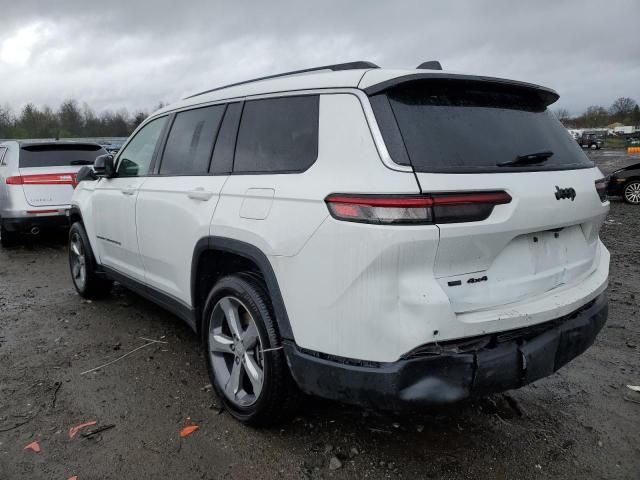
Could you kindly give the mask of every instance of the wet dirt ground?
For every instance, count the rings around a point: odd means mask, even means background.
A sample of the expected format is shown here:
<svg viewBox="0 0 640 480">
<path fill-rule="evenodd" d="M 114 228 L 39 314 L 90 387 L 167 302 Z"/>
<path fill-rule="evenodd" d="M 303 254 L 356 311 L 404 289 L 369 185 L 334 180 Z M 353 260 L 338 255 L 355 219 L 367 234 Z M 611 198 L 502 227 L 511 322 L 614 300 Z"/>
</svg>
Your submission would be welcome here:
<svg viewBox="0 0 640 480">
<path fill-rule="evenodd" d="M 223 411 L 210 389 L 202 351 L 195 335 L 177 318 L 124 289 L 117 287 L 108 299 L 89 303 L 76 295 L 69 278 L 65 235 L 49 235 L 12 249 L 0 250 L 0 479 L 80 479 L 355 478 L 425 478 L 468 479 L 591 478 L 640 479 L 640 404 L 629 401 L 626 384 L 640 385 L 640 209 L 612 199 L 610 216 L 601 235 L 612 254 L 609 321 L 590 350 L 550 377 L 522 389 L 455 407 L 450 411 L 408 416 L 383 415 L 319 400 L 304 399 L 294 420 L 278 429 L 256 430 L 242 426 Z M 590 152 L 605 173 L 638 160 L 619 151 Z M 142 349 L 96 373 L 80 374 L 145 344 L 143 337 L 165 341 Z M 69 427 L 93 420 L 98 425 L 84 429 L 71 441 Z M 181 428 L 196 423 L 200 429 L 185 439 L 178 436 Z M 23 448 L 37 439 L 40 454 Z M 93 428 L 110 425 L 114 427 L 90 436 Z"/>
</svg>

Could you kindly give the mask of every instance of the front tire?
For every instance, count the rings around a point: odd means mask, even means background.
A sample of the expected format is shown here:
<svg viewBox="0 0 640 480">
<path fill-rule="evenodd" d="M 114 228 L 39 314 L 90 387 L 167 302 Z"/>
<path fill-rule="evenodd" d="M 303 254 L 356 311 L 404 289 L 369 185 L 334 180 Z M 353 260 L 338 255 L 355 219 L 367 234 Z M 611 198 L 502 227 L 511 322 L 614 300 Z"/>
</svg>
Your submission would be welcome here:
<svg viewBox="0 0 640 480">
<path fill-rule="evenodd" d="M 640 205 L 640 180 L 633 180 L 625 185 L 623 192 L 623 197 L 625 201 L 630 204 L 636 205 Z"/>
<path fill-rule="evenodd" d="M 113 285 L 112 281 L 105 278 L 97 271 L 97 265 L 84 227 L 81 222 L 76 222 L 71 227 L 69 233 L 69 263 L 72 280 L 78 294 L 84 298 L 91 299 L 101 298 L 108 295 Z"/>
<path fill-rule="evenodd" d="M 242 422 L 255 426 L 265 426 L 279 423 L 292 413 L 298 391 L 291 377 L 282 348 L 269 296 L 260 276 L 246 272 L 227 276 L 217 282 L 210 293 L 205 306 L 203 320 L 203 333 L 208 371 L 213 387 L 231 415 Z"/>
</svg>

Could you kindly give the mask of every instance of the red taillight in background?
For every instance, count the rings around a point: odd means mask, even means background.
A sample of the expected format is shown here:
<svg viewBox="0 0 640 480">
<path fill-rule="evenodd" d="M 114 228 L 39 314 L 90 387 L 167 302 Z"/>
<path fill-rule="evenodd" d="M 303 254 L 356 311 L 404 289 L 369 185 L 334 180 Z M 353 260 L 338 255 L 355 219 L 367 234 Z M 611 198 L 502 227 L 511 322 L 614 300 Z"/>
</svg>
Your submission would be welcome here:
<svg viewBox="0 0 640 480">
<path fill-rule="evenodd" d="M 6 178 L 6 184 L 9 185 L 22 185 L 23 183 L 23 177 L 21 176 L 12 176 Z"/>
<path fill-rule="evenodd" d="M 607 201 L 607 194 L 608 182 L 606 178 L 601 178 L 603 179 L 596 180 L 595 183 L 595 187 L 600 199 L 603 203 Z"/>
<path fill-rule="evenodd" d="M 328 196 L 325 200 L 333 217 L 340 220 L 363 223 L 404 225 L 415 224 L 452 223 L 479 221 L 486 219 L 491 213 L 495 205 L 505 204 L 511 202 L 511 196 L 502 190 L 493 192 L 460 192 L 413 196 L 383 195 L 358 195 L 336 194 Z"/>
<path fill-rule="evenodd" d="M 6 184 L 11 185 L 70 185 L 75 188 L 76 185 L 74 173 L 60 173 L 58 174 L 39 174 L 16 176 L 8 177 L 6 180 Z"/>
<path fill-rule="evenodd" d="M 43 210 L 27 210 L 26 213 L 31 214 L 37 215 L 40 214 L 58 214 L 63 212 L 65 210 L 53 209 L 47 209 Z"/>
</svg>

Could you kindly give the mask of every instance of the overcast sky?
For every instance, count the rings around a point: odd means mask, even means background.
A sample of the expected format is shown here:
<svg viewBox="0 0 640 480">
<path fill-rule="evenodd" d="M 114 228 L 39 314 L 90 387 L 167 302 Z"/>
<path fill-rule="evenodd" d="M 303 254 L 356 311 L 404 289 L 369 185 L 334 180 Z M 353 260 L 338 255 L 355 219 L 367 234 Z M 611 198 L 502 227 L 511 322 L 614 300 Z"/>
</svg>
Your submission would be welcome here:
<svg viewBox="0 0 640 480">
<path fill-rule="evenodd" d="M 413 68 L 424 60 L 439 59 L 445 69 L 506 77 L 542 84 L 556 89 L 562 97 L 553 108 L 564 107 L 575 115 L 591 104 L 609 106 L 617 96 L 630 96 L 640 103 L 640 0 L 600 1 L 431 1 L 373 0 L 351 1 L 299 1 L 130 0 L 126 1 L 58 0 L 54 1 L 0 0 L 0 105 L 8 104 L 18 111 L 26 102 L 56 107 L 67 97 L 85 101 L 97 110 L 126 108 L 130 111 L 153 109 L 159 101 L 170 102 L 189 94 L 234 81 L 289 70 L 362 59 L 387 67 Z"/>
</svg>

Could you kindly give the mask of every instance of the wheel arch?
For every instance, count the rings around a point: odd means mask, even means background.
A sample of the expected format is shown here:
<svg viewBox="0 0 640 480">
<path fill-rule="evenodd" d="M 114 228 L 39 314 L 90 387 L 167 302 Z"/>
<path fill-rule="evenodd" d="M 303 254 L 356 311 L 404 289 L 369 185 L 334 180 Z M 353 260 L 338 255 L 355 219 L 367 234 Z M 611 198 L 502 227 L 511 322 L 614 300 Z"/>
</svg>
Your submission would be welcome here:
<svg viewBox="0 0 640 480">
<path fill-rule="evenodd" d="M 197 331 L 201 333 L 202 315 L 205 302 L 210 290 L 218 279 L 227 274 L 237 271 L 254 271 L 262 276 L 270 297 L 279 333 L 282 339 L 293 340 L 293 334 L 284 302 L 276 276 L 271 263 L 265 253 L 255 246 L 239 240 L 216 236 L 208 236 L 199 240 L 194 248 L 191 272 L 191 299 L 196 318 Z"/>
<path fill-rule="evenodd" d="M 73 225 L 73 223 L 78 222 L 82 223 L 84 226 L 84 222 L 80 208 L 77 205 L 73 205 L 69 210 L 68 219 L 69 217 L 69 226 Z"/>
<path fill-rule="evenodd" d="M 92 253 L 97 264 L 101 267 L 101 260 L 92 228 L 92 223 L 90 214 L 86 222 L 82 212 L 82 210 L 80 206 L 76 204 L 71 206 L 68 213 L 69 227 L 70 227 L 77 222 L 81 223 L 87 235 L 91 247 Z"/>
<path fill-rule="evenodd" d="M 624 182 L 625 187 L 630 183 L 640 181 L 640 175 L 635 175 L 628 177 L 625 183 Z"/>
</svg>

